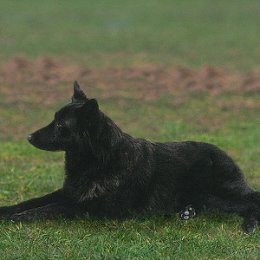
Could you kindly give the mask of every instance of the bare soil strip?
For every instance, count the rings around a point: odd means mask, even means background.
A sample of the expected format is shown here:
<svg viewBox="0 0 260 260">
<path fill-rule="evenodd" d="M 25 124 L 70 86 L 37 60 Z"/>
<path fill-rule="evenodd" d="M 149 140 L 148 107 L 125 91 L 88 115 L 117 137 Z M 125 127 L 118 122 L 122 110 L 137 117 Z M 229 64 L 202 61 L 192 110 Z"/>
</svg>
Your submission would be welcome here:
<svg viewBox="0 0 260 260">
<path fill-rule="evenodd" d="M 260 71 L 254 71 L 247 73 L 228 71 L 222 68 L 205 65 L 198 70 L 182 67 L 172 67 L 153 64 L 149 64 L 140 66 L 103 68 L 99 69 L 88 68 L 73 64 L 65 64 L 59 59 L 44 57 L 40 57 L 34 60 L 19 57 L 15 57 L 0 66 L 0 86 L 21 83 L 44 83 L 47 85 L 56 85 L 66 81 L 71 83 L 74 79 L 90 86 L 96 86 L 112 96 L 115 92 L 127 90 L 139 90 L 139 98 L 146 97 L 146 99 L 152 99 L 164 94 L 172 94 L 178 92 L 188 93 L 193 92 L 207 92 L 213 94 L 219 94 L 225 92 L 232 92 L 236 91 L 244 93 L 251 92 L 260 92 Z"/>
<path fill-rule="evenodd" d="M 89 68 L 75 64 L 69 64 L 64 62 L 59 59 L 44 57 L 40 57 L 34 60 L 19 57 L 15 57 L 0 66 L 0 140 L 3 136 L 17 139 L 22 138 L 28 130 L 29 126 L 24 124 L 27 111 L 35 111 L 41 106 L 48 111 L 53 111 L 53 106 L 58 105 L 57 102 L 62 102 L 66 100 L 70 101 L 72 81 L 77 80 L 87 92 L 89 96 L 101 99 L 112 98 L 114 103 L 123 105 L 127 102 L 131 105 L 133 100 L 138 102 L 149 101 L 154 101 L 163 96 L 174 96 L 175 98 L 167 101 L 170 105 L 177 106 L 182 105 L 190 94 L 199 93 L 206 93 L 212 95 L 218 95 L 224 93 L 231 93 L 235 94 L 235 98 L 228 99 L 214 98 L 214 103 L 210 104 L 222 110 L 228 110 L 232 109 L 233 113 L 243 108 L 250 109 L 260 109 L 260 104 L 253 96 L 260 93 L 260 72 L 243 73 L 231 71 L 206 65 L 197 70 L 181 67 L 172 67 L 153 64 L 148 64 L 140 66 L 100 68 Z M 213 128 L 222 124 L 220 122 L 227 113 L 223 113 L 216 117 L 208 119 L 203 117 L 199 123 L 209 125 Z M 32 114 L 31 116 L 35 128 L 39 122 L 39 128 L 43 123 L 37 121 Z M 246 93 L 251 93 L 250 98 L 243 98 Z"/>
</svg>

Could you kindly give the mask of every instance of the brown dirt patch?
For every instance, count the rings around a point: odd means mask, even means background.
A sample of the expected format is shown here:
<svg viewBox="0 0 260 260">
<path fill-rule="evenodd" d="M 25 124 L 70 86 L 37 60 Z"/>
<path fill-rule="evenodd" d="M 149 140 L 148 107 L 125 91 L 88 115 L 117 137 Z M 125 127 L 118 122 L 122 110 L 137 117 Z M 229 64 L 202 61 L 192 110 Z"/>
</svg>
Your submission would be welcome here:
<svg viewBox="0 0 260 260">
<path fill-rule="evenodd" d="M 76 64 L 69 64 L 59 59 L 44 57 L 40 57 L 34 60 L 20 57 L 15 57 L 0 65 L 0 138 L 22 138 L 32 126 L 36 129 L 49 120 L 44 118 L 55 106 L 59 107 L 59 103 L 70 99 L 72 82 L 77 79 L 90 97 L 109 98 L 123 107 L 124 103 L 134 105 L 133 99 L 139 102 L 156 99 L 162 96 L 176 96 L 171 102 L 171 106 L 180 106 L 185 103 L 189 94 L 196 93 L 207 93 L 213 95 L 229 92 L 236 93 L 260 93 L 260 71 L 253 71 L 249 73 L 236 72 L 206 65 L 197 70 L 184 67 L 163 66 L 158 64 L 134 65 L 126 67 L 92 68 Z M 251 109 L 259 109 L 259 103 L 255 98 L 246 99 L 243 95 L 234 95 L 233 99 L 211 98 L 215 101 L 211 105 L 222 111 L 227 110 L 238 111 L 242 108 Z M 221 126 L 224 117 L 228 117 L 227 113 L 222 113 L 220 117 L 203 116 L 194 118 L 188 118 L 190 123 L 195 120 L 195 125 L 210 125 L 211 129 L 215 129 Z M 32 113 L 40 108 L 39 103 L 44 107 L 44 111 L 38 111 L 36 115 Z"/>
<path fill-rule="evenodd" d="M 94 86 L 101 90 L 101 95 L 112 96 L 123 96 L 128 94 L 133 91 L 133 97 L 147 100 L 156 98 L 161 95 L 180 93 L 203 92 L 214 94 L 219 94 L 225 92 L 260 92 L 260 72 L 258 71 L 247 73 L 236 72 L 206 65 L 197 70 L 193 70 L 185 67 L 173 67 L 151 64 L 138 66 L 95 69 L 73 64 L 66 64 L 59 59 L 44 57 L 39 57 L 38 59 L 32 60 L 20 57 L 15 57 L 0 66 L 0 77 L 1 91 L 8 92 L 8 89 L 3 90 L 2 85 L 26 83 L 53 85 L 58 85 L 64 82 L 71 82 L 76 79 L 83 85 Z"/>
</svg>

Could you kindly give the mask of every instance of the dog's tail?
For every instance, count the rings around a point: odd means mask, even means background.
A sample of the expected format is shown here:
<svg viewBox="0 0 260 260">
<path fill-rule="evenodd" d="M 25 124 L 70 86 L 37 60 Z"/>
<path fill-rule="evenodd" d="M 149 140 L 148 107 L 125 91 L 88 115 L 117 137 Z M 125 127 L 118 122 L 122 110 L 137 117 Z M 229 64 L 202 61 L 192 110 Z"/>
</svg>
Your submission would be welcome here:
<svg viewBox="0 0 260 260">
<path fill-rule="evenodd" d="M 260 211 L 260 192 L 253 191 L 249 193 L 250 194 L 245 195 L 245 199 L 251 202 L 252 203 L 254 203 L 259 209 Z"/>
<path fill-rule="evenodd" d="M 254 205 L 255 207 L 255 215 L 259 223 L 260 221 L 260 192 L 253 191 L 251 192 L 246 195 L 245 196 L 245 200 L 249 202 L 249 203 Z"/>
<path fill-rule="evenodd" d="M 246 212 L 243 217 L 244 217 L 244 221 L 242 225 L 243 230 L 248 234 L 254 231 L 255 228 L 259 225 L 260 221 L 260 193 L 255 191 L 253 191 L 244 196 L 244 198 L 247 202 L 248 208 Z"/>
</svg>

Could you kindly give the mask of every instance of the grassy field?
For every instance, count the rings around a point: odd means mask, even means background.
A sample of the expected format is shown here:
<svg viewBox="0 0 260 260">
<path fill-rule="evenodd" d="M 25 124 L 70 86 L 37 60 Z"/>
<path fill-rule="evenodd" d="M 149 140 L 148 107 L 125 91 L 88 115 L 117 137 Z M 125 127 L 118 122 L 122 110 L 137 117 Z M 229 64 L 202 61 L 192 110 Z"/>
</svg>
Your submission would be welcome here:
<svg viewBox="0 0 260 260">
<path fill-rule="evenodd" d="M 218 65 L 244 74 L 259 69 L 260 50 L 258 29 L 260 25 L 259 15 L 260 9 L 259 1 L 222 1 L 213 2 L 209 0 L 187 1 L 73 1 L 9 1 L 3 0 L 0 4 L 0 98 L 0 205 L 7 205 L 47 193 L 61 186 L 63 179 L 63 154 L 40 151 L 29 145 L 25 139 L 27 134 L 48 123 L 57 109 L 70 100 L 73 76 L 51 81 L 44 70 L 30 81 L 16 74 L 31 73 L 19 67 L 19 63 L 8 63 L 9 59 L 21 55 L 33 61 L 39 56 L 47 56 L 68 64 L 72 63 L 93 70 L 89 80 L 83 77 L 79 79 L 84 89 L 99 100 L 101 109 L 119 124 L 123 130 L 134 136 L 143 137 L 153 141 L 192 140 L 211 142 L 226 150 L 241 167 L 250 185 L 260 191 L 260 121 L 260 93 L 258 87 L 253 91 L 236 90 L 215 92 L 210 89 L 205 91 L 168 90 L 169 86 L 161 81 L 151 89 L 152 79 L 148 81 L 144 72 L 137 74 L 139 66 L 170 66 L 183 65 L 197 69 L 203 64 Z M 14 224 L 4 221 L 0 222 L 0 260 L 23 259 L 179 259 L 260 259 L 260 230 L 249 236 L 240 231 L 241 218 L 231 215 L 205 215 L 187 222 L 181 221 L 175 215 L 171 218 L 157 217 L 140 218 L 123 221 L 104 220 L 89 218 L 85 220 L 42 222 L 27 224 Z M 118 73 L 118 68 L 135 68 L 136 75 L 120 81 L 112 75 Z M 104 67 L 111 71 L 112 77 L 102 81 Z M 2 68 L 11 68 L 11 77 L 1 73 Z M 64 73 L 72 73 L 67 68 Z"/>
<path fill-rule="evenodd" d="M 260 7 L 258 0 L 251 0 L 249 4 L 242 0 L 218 1 L 200 0 L 192 1 L 174 0 L 127 1 L 113 0 L 107 1 L 103 0 L 95 1 L 78 0 L 74 2 L 68 1 L 56 1 L 48 0 L 41 2 L 29 0 L 19 1 L 9 1 L 3 0 L 0 4 L 0 40 L 1 58 L 19 54 L 34 56 L 41 54 L 59 55 L 78 59 L 88 64 L 102 66 L 112 64 L 121 64 L 153 62 L 181 64 L 196 66 L 206 63 L 220 65 L 225 64 L 229 66 L 244 69 L 250 69 L 259 63 L 260 56 L 259 37 L 260 21 L 259 17 Z"/>
</svg>

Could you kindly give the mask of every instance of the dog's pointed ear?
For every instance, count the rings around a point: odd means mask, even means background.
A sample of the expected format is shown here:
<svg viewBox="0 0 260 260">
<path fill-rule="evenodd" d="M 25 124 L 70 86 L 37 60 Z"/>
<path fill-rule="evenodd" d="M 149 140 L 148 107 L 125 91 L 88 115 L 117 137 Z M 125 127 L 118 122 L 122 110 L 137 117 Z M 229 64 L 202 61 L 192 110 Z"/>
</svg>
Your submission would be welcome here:
<svg viewBox="0 0 260 260">
<path fill-rule="evenodd" d="M 99 107 L 98 103 L 96 99 L 90 99 L 82 105 L 79 109 L 80 109 L 80 115 L 85 116 L 83 117 L 88 116 L 93 116 L 97 115 L 97 114 L 99 111 Z"/>
<path fill-rule="evenodd" d="M 89 113 L 92 114 L 90 113 L 95 112 L 99 110 L 99 106 L 97 100 L 95 99 L 90 99 L 83 105 L 82 109 L 83 109 Z"/>
<path fill-rule="evenodd" d="M 73 85 L 74 92 L 72 98 L 72 103 L 85 103 L 87 101 L 87 97 L 83 91 L 81 90 L 79 85 L 77 81 L 75 81 Z"/>
</svg>

